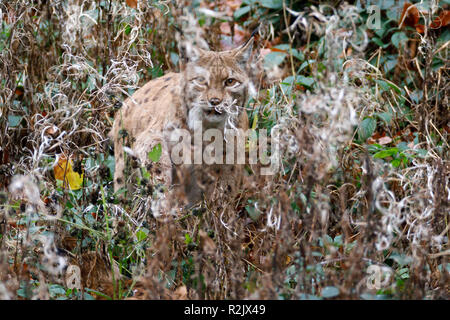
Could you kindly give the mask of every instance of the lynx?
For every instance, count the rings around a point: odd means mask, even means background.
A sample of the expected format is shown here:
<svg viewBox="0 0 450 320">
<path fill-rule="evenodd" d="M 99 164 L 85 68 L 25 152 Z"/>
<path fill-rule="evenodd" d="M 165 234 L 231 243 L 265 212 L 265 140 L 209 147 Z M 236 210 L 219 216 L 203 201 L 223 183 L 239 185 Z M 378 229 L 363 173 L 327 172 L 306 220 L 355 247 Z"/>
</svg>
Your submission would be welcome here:
<svg viewBox="0 0 450 320">
<path fill-rule="evenodd" d="M 152 178 L 169 187 L 176 185 L 181 186 L 187 201 L 190 205 L 209 195 L 218 188 L 224 193 L 233 194 L 238 190 L 242 179 L 242 165 L 216 164 L 174 165 L 170 156 L 171 146 L 165 133 L 174 128 L 184 128 L 192 133 L 200 123 L 202 132 L 213 127 L 223 132 L 229 128 L 248 130 L 248 119 L 244 108 L 248 98 L 250 81 L 249 76 L 249 59 L 251 55 L 253 39 L 251 38 L 247 43 L 233 50 L 218 52 L 204 50 L 185 43 L 180 47 L 181 73 L 169 73 L 146 84 L 125 101 L 121 109 L 116 113 L 111 135 L 114 142 L 115 162 L 114 186 L 116 191 L 125 187 L 132 191 L 133 172 L 128 171 L 125 159 L 135 157 L 150 170 Z M 150 162 L 148 155 L 159 143 L 161 147 L 161 156 L 157 163 Z M 236 112 L 229 112 L 231 106 Z"/>
</svg>

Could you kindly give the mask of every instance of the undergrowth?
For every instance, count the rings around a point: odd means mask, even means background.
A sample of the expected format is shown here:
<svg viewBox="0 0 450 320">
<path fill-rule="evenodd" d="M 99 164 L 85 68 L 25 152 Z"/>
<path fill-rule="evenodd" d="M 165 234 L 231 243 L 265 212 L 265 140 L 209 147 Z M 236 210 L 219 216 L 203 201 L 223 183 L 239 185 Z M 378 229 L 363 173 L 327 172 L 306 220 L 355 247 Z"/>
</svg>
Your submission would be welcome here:
<svg viewBox="0 0 450 320">
<path fill-rule="evenodd" d="M 407 1 L 364 1 L 315 4 L 311 1 L 273 1 L 233 0 L 184 2 L 152 1 L 17 0 L 0 2 L 0 299 L 418 299 L 447 299 L 449 278 L 449 113 L 448 26 L 435 23 L 448 14 L 449 1 L 423 1 L 405 11 Z M 181 36 L 213 50 L 228 50 L 247 40 L 255 29 L 253 94 L 246 107 L 251 128 L 266 130 L 281 149 L 281 170 L 273 176 L 260 176 L 256 167 L 248 165 L 240 197 L 231 199 L 220 189 L 201 207 L 176 216 L 155 214 L 158 196 L 163 188 L 147 179 L 136 180 L 136 190 L 123 199 L 113 191 L 114 152 L 107 136 L 115 113 L 126 98 L 148 81 L 179 68 L 178 44 Z M 374 18 L 368 7 L 378 4 L 379 15 Z"/>
</svg>

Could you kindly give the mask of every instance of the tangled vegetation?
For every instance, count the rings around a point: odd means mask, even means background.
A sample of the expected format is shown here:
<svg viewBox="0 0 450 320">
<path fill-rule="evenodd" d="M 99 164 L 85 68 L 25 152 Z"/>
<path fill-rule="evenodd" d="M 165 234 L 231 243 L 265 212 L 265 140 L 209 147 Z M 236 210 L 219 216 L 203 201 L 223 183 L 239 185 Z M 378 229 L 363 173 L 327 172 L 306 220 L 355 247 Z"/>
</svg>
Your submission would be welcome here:
<svg viewBox="0 0 450 320">
<path fill-rule="evenodd" d="M 449 1 L 315 1 L 249 0 L 189 1 L 113 0 L 0 0 L 0 299 L 449 299 L 449 135 Z M 215 50 L 228 50 L 246 41 L 254 31 L 253 80 L 255 89 L 246 107 L 251 128 L 278 132 L 282 167 L 279 173 L 262 177 L 253 166 L 248 165 L 240 196 L 230 199 L 219 189 L 203 206 L 176 216 L 156 216 L 153 199 L 161 188 L 149 178 L 136 181 L 136 190 L 123 199 L 113 190 L 114 151 L 108 137 L 115 112 L 137 88 L 168 71 L 179 71 L 179 37 L 191 40 Z"/>
</svg>

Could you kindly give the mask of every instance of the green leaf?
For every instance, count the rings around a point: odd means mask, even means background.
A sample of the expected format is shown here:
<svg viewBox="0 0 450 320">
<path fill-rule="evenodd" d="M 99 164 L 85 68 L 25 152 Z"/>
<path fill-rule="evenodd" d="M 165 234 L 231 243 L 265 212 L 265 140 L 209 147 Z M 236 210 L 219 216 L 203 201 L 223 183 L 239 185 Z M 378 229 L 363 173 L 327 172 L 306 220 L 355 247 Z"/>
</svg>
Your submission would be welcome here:
<svg viewBox="0 0 450 320">
<path fill-rule="evenodd" d="M 401 279 L 408 279 L 409 277 L 409 268 L 407 267 L 403 268 L 402 268 L 397 271 L 398 277 L 399 275 Z"/>
<path fill-rule="evenodd" d="M 179 57 L 177 53 L 173 52 L 170 53 L 170 58 L 172 62 L 174 65 L 178 65 L 179 59 Z"/>
<path fill-rule="evenodd" d="M 132 29 L 130 25 L 127 24 L 125 28 L 125 34 L 128 35 L 130 34 Z"/>
<path fill-rule="evenodd" d="M 419 156 L 420 157 L 425 158 L 428 152 L 427 150 L 423 149 L 417 149 L 415 150 L 416 152 Z"/>
<path fill-rule="evenodd" d="M 292 49 L 292 51 L 291 51 L 293 56 L 299 60 L 301 60 L 301 61 L 305 59 L 305 57 L 303 53 L 303 52 L 300 51 L 296 49 Z"/>
<path fill-rule="evenodd" d="M 108 155 L 107 159 L 105 159 L 105 163 L 106 165 L 110 170 L 110 177 L 112 178 L 114 176 L 115 166 L 115 157 L 112 155 Z"/>
<path fill-rule="evenodd" d="M 136 234 L 136 235 L 138 242 L 144 241 L 147 237 L 148 233 L 148 230 L 146 228 L 142 228 L 140 229 L 139 229 L 137 233 Z"/>
<path fill-rule="evenodd" d="M 380 1 L 381 9 L 384 10 L 388 10 L 393 8 L 394 6 L 395 8 L 396 0 L 382 0 L 384 1 Z"/>
<path fill-rule="evenodd" d="M 343 244 L 342 236 L 343 238 L 342 234 L 337 236 L 336 236 L 333 241 L 335 245 L 340 246 Z"/>
<path fill-rule="evenodd" d="M 234 18 L 237 19 L 238 19 L 246 14 L 250 11 L 251 7 L 249 6 L 245 6 L 240 8 L 234 12 Z"/>
<path fill-rule="evenodd" d="M 184 241 L 186 245 L 188 245 L 193 242 L 192 238 L 191 237 L 187 232 L 185 235 L 185 241 Z"/>
<path fill-rule="evenodd" d="M 8 121 L 9 127 L 17 127 L 20 123 L 22 119 L 22 116 L 12 115 L 8 115 Z"/>
<path fill-rule="evenodd" d="M 286 51 L 287 54 L 291 53 L 294 57 L 302 61 L 305 58 L 303 52 L 293 48 L 290 48 L 289 44 L 281 44 L 274 47 L 274 48 Z"/>
<path fill-rule="evenodd" d="M 396 168 L 397 168 L 401 165 L 402 161 L 401 159 L 393 159 L 395 160 L 391 161 L 391 165 Z"/>
<path fill-rule="evenodd" d="M 376 300 L 376 299 L 375 295 L 367 293 L 364 293 L 360 295 L 360 298 L 364 300 Z"/>
<path fill-rule="evenodd" d="M 96 300 L 93 296 L 85 292 L 84 293 L 84 299 L 87 300 Z"/>
<path fill-rule="evenodd" d="M 298 75 L 296 79 L 296 83 L 304 85 L 310 87 L 312 87 L 315 81 L 312 77 L 306 77 L 302 75 Z"/>
<path fill-rule="evenodd" d="M 290 76 L 284 79 L 282 83 L 280 83 L 281 86 L 284 91 L 288 94 L 290 93 L 290 89 L 293 84 L 297 84 L 302 85 L 309 87 L 312 87 L 315 81 L 312 77 L 306 77 L 302 75 L 297 75 L 294 82 L 294 76 Z"/>
<path fill-rule="evenodd" d="M 290 76 L 286 78 L 280 83 L 281 88 L 287 93 L 289 93 L 289 91 L 294 81 L 294 80 L 293 76 Z"/>
<path fill-rule="evenodd" d="M 384 49 L 388 47 L 390 45 L 389 43 L 385 44 L 378 38 L 375 38 L 371 40 L 373 41 L 373 42 Z"/>
<path fill-rule="evenodd" d="M 161 143 L 160 143 L 154 147 L 153 150 L 148 153 L 148 157 L 151 161 L 156 162 L 158 162 L 160 159 L 162 152 L 162 150 Z"/>
<path fill-rule="evenodd" d="M 372 157 L 376 158 L 383 159 L 387 157 L 396 155 L 398 152 L 399 151 L 398 148 L 391 148 L 389 149 L 380 151 L 373 155 L 375 156 Z"/>
<path fill-rule="evenodd" d="M 377 82 L 381 88 L 382 91 L 389 91 L 390 89 L 390 87 L 386 81 L 380 80 L 375 80 L 376 84 Z"/>
<path fill-rule="evenodd" d="M 377 152 L 381 149 L 383 149 L 383 146 L 380 145 L 376 143 L 368 145 L 368 151 L 372 153 L 376 153 Z"/>
<path fill-rule="evenodd" d="M 261 214 L 261 212 L 257 210 L 256 209 L 254 206 L 245 206 L 245 208 L 250 217 L 253 221 L 257 221 Z"/>
<path fill-rule="evenodd" d="M 283 52 L 271 52 L 264 56 L 264 67 L 267 69 L 271 69 L 281 64 L 287 56 L 287 54 Z"/>
<path fill-rule="evenodd" d="M 376 113 L 375 115 L 377 116 L 387 124 L 390 124 L 392 120 L 392 115 L 393 117 L 392 113 L 386 112 L 382 112 L 384 113 Z"/>
<path fill-rule="evenodd" d="M 386 10 L 386 15 L 390 22 L 391 21 L 398 21 L 399 19 L 398 13 L 399 14 L 398 10 L 394 10 L 396 9 L 392 10 Z"/>
<path fill-rule="evenodd" d="M 263 7 L 271 9 L 281 9 L 283 6 L 283 0 L 259 0 L 259 2 Z"/>
<path fill-rule="evenodd" d="M 397 145 L 397 149 L 398 148 L 400 152 L 402 152 L 406 150 L 409 150 L 410 149 L 407 143 L 403 141 L 401 143 L 400 141 Z"/>
<path fill-rule="evenodd" d="M 324 288 L 323 287 L 321 294 L 322 297 L 326 298 L 330 298 L 335 297 L 339 295 L 339 289 L 333 286 L 328 286 Z"/>
<path fill-rule="evenodd" d="M 147 168 L 141 168 L 142 170 L 141 169 L 142 178 L 146 179 L 150 179 L 151 177 L 150 171 L 149 173 L 146 169 Z"/>
<path fill-rule="evenodd" d="M 389 91 L 387 90 L 392 89 L 399 94 L 403 93 L 402 92 L 402 90 L 397 86 L 393 83 L 387 80 L 375 80 L 377 83 L 381 85 L 384 91 Z"/>
<path fill-rule="evenodd" d="M 50 284 L 48 288 L 51 296 L 61 295 L 65 295 L 66 291 L 61 285 L 55 284 Z"/>
<path fill-rule="evenodd" d="M 308 60 L 304 62 L 303 62 L 298 71 L 299 72 L 301 71 L 308 66 L 316 62 L 314 61 L 316 60 Z"/>
<path fill-rule="evenodd" d="M 391 40 L 392 44 L 397 48 L 401 47 L 400 46 L 400 45 L 404 45 L 409 39 L 406 35 L 406 34 L 402 32 L 398 32 L 393 35 L 392 34 Z"/>
<path fill-rule="evenodd" d="M 389 59 L 391 60 L 387 60 L 384 64 L 384 66 L 385 72 L 389 72 L 395 68 L 397 66 L 398 62 L 396 59 Z"/>
<path fill-rule="evenodd" d="M 372 136 L 375 131 L 376 127 L 376 120 L 372 118 L 365 118 L 361 123 L 358 129 L 358 136 L 359 140 L 364 142 L 365 141 L 370 137 Z"/>
</svg>

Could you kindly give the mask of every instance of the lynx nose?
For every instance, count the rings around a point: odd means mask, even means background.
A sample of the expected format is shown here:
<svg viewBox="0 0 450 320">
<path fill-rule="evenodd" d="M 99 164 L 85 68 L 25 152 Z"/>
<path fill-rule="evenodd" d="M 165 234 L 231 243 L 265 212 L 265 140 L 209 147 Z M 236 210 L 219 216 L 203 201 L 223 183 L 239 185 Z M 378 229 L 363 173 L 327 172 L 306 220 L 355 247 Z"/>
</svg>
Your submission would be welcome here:
<svg viewBox="0 0 450 320">
<path fill-rule="evenodd" d="M 215 106 L 220 104 L 221 102 L 221 100 L 217 98 L 211 98 L 209 101 L 211 105 Z"/>
</svg>

